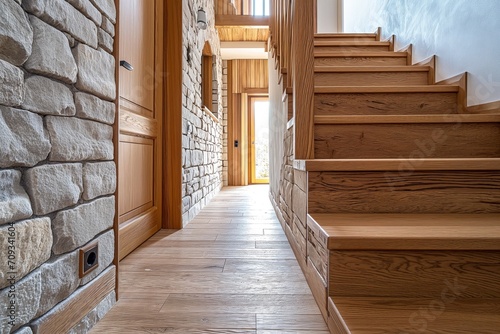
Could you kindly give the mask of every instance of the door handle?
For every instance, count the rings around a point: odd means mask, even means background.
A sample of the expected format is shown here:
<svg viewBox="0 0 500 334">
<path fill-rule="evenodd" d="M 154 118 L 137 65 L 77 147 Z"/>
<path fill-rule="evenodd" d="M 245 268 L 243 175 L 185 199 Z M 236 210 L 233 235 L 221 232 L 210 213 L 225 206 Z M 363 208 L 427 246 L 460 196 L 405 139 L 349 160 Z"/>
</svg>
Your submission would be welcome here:
<svg viewBox="0 0 500 334">
<path fill-rule="evenodd" d="M 131 64 L 124 60 L 121 60 L 120 62 L 120 66 L 121 66 L 128 70 L 129 71 L 133 71 L 134 68 L 133 67 Z"/>
</svg>

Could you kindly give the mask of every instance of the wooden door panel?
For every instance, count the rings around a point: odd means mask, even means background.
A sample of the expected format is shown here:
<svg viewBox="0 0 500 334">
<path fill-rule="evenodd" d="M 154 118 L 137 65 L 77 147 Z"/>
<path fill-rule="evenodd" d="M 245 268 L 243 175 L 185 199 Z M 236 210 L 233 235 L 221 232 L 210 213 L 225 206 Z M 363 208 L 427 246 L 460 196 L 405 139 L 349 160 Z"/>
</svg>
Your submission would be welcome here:
<svg viewBox="0 0 500 334">
<path fill-rule="evenodd" d="M 126 166 L 119 174 L 119 183 L 124 186 L 119 187 L 119 222 L 120 224 L 141 213 L 146 211 L 153 206 L 154 188 L 153 160 L 154 154 L 154 144 L 153 140 L 144 138 L 122 135 L 120 137 L 120 153 L 119 162 L 120 166 Z"/>
<path fill-rule="evenodd" d="M 118 246 L 119 260 L 124 257 L 161 228 L 161 173 L 162 155 L 161 148 L 162 86 L 162 48 L 163 2 L 151 0 L 120 0 L 120 29 L 119 33 L 120 43 L 119 54 L 120 60 L 127 60 L 134 68 L 131 72 L 120 66 L 119 79 L 120 104 L 119 125 L 118 168 L 118 215 L 119 231 Z"/>
<path fill-rule="evenodd" d="M 127 100 L 151 111 L 154 109 L 155 62 L 155 10 L 154 1 L 148 0 L 124 0 L 120 2 L 120 59 L 128 62 L 134 67 L 134 71 L 129 71 L 122 67 L 120 69 L 120 96 Z"/>
</svg>

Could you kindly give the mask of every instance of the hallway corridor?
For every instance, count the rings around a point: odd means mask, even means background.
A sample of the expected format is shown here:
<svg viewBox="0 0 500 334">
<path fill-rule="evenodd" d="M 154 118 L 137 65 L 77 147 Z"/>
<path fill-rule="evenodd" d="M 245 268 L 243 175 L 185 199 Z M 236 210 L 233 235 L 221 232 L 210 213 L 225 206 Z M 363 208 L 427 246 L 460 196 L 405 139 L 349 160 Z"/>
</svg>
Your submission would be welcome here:
<svg viewBox="0 0 500 334">
<path fill-rule="evenodd" d="M 177 232 L 162 230 L 123 260 L 120 264 L 119 302 L 90 333 L 122 334 L 191 333 L 252 333 L 256 334 L 289 333 L 328 334 L 327 328 L 269 201 L 269 186 L 225 187 L 199 214 L 185 229 Z"/>
</svg>

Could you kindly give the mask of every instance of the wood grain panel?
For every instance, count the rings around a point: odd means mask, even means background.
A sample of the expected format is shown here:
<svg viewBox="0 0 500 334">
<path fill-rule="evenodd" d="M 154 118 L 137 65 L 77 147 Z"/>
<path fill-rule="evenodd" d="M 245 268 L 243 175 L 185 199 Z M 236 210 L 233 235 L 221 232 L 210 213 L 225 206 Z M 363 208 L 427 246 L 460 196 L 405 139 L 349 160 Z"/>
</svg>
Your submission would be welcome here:
<svg viewBox="0 0 500 334">
<path fill-rule="evenodd" d="M 242 60 L 233 60 L 232 63 L 233 68 L 232 69 L 233 77 L 232 75 L 233 93 L 244 93 L 246 89 L 251 88 L 263 89 L 267 90 L 269 77 L 268 70 L 268 59 L 244 59 Z"/>
<path fill-rule="evenodd" d="M 132 251 L 139 246 L 156 232 L 160 229 L 161 222 L 159 219 L 160 212 L 157 207 L 152 207 L 146 211 L 142 211 L 138 213 L 134 212 L 135 213 L 133 218 L 120 225 L 119 236 L 122 240 L 126 240 L 129 242 L 123 242 L 119 243 L 119 251 L 118 255 L 120 260 L 127 256 Z"/>
<path fill-rule="evenodd" d="M 444 92 L 432 93 L 395 93 L 387 92 L 383 94 L 373 93 L 322 94 L 315 94 L 315 115 L 322 115 L 335 114 L 340 115 L 344 114 L 349 115 L 393 115 L 416 114 L 444 114 L 457 113 L 457 92 L 448 93 Z"/>
<path fill-rule="evenodd" d="M 269 17 L 265 16 L 243 15 L 216 15 L 215 19 L 215 23 L 216 27 L 225 26 L 257 26 L 255 27 L 269 26 Z"/>
<path fill-rule="evenodd" d="M 305 269 L 305 275 L 310 288 L 322 315 L 323 315 L 324 319 L 328 318 L 327 304 L 328 292 L 327 287 L 328 289 L 327 283 L 323 281 L 322 277 L 311 262 L 307 259 L 307 266 Z"/>
<path fill-rule="evenodd" d="M 252 27 L 230 26 L 217 27 L 217 29 L 221 42 L 228 41 L 249 41 L 256 42 L 258 41 L 263 42 L 267 42 L 269 35 L 269 29 L 267 28 Z"/>
<path fill-rule="evenodd" d="M 415 124 L 381 124 L 315 125 L 315 157 L 319 159 L 363 159 L 392 158 L 407 157 L 413 160 L 420 160 L 426 158 L 481 158 L 500 157 L 500 123 L 477 123 Z"/>
<path fill-rule="evenodd" d="M 496 213 L 500 212 L 500 173 L 496 171 L 460 171 L 446 172 L 441 172 L 347 172 L 309 172 L 309 212 L 324 213 Z"/>
<path fill-rule="evenodd" d="M 148 5 L 144 5 L 142 1 L 120 1 L 120 8 L 121 20 L 128 23 L 120 26 L 121 31 L 120 35 L 123 41 L 120 45 L 120 60 L 126 60 L 134 67 L 134 71 L 129 71 L 120 66 L 120 95 L 128 100 L 152 111 L 154 108 L 154 89 L 156 84 L 155 77 L 156 68 L 155 63 L 155 49 L 151 47 L 155 42 L 155 25 L 150 23 L 155 22 L 155 6 Z M 124 43 L 125 39 L 133 42 Z"/>
<path fill-rule="evenodd" d="M 215 13 L 220 15 L 224 14 L 225 15 L 235 15 L 236 13 L 236 8 L 234 2 L 234 0 L 216 0 L 215 7 Z"/>
<path fill-rule="evenodd" d="M 115 267 L 111 266 L 94 280 L 78 290 L 79 293 L 72 299 L 64 301 L 57 310 L 49 315 L 43 317 L 36 327 L 37 333 L 67 333 L 87 314 L 91 311 L 110 293 L 115 289 Z"/>
<path fill-rule="evenodd" d="M 349 73 L 349 72 L 342 73 L 328 72 L 316 72 L 314 76 L 314 84 L 317 86 L 380 86 L 403 85 L 427 85 L 429 73 L 420 71 L 402 72 L 392 72 L 386 71 L 384 72 L 372 72 L 368 73 L 356 72 Z"/>
<path fill-rule="evenodd" d="M 413 333 L 466 334 L 474 333 L 489 334 L 496 334 L 500 325 L 500 319 L 498 315 L 500 311 L 500 299 L 463 299 L 452 292 L 448 292 L 444 299 L 440 298 L 435 299 L 429 298 L 395 298 L 339 297 L 335 298 L 335 303 L 351 333 L 370 334 L 390 334 Z"/>
<path fill-rule="evenodd" d="M 132 216 L 141 213 L 133 211 L 141 207 L 142 212 L 150 208 L 153 204 L 154 195 L 153 191 L 154 171 L 153 164 L 154 140 L 144 138 L 122 135 L 120 142 L 120 153 L 119 162 L 121 166 L 125 166 L 128 168 L 123 168 L 119 174 L 119 182 L 122 186 L 119 189 L 118 195 L 119 205 L 119 222 L 122 223 L 132 217 L 126 213 L 133 212 Z"/>
<path fill-rule="evenodd" d="M 397 56 L 391 56 L 387 55 L 384 57 L 375 57 L 376 53 L 370 53 L 362 55 L 352 55 L 332 56 L 327 53 L 315 53 L 315 60 L 314 65 L 317 66 L 391 66 L 406 65 L 407 61 L 406 54 L 400 56 L 396 53 Z M 383 54 L 381 51 L 379 54 Z"/>
<path fill-rule="evenodd" d="M 141 116 L 126 110 L 122 105 L 122 109 L 120 113 L 120 132 L 124 134 L 132 134 L 139 135 L 147 137 L 156 137 L 158 130 L 158 124 L 157 120 Z"/>
</svg>

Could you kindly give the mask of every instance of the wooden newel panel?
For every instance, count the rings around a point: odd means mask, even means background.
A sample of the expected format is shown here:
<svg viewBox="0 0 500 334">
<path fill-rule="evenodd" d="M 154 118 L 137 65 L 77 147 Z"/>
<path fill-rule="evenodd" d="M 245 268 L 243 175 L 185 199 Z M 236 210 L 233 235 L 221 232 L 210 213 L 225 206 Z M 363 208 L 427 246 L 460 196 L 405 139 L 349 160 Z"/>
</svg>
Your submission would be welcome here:
<svg viewBox="0 0 500 334">
<path fill-rule="evenodd" d="M 314 130 L 313 126 L 314 108 L 314 6 L 314 0 L 292 0 L 292 58 L 293 80 L 293 97 L 295 126 L 294 147 L 295 159 L 314 159 Z"/>
</svg>

